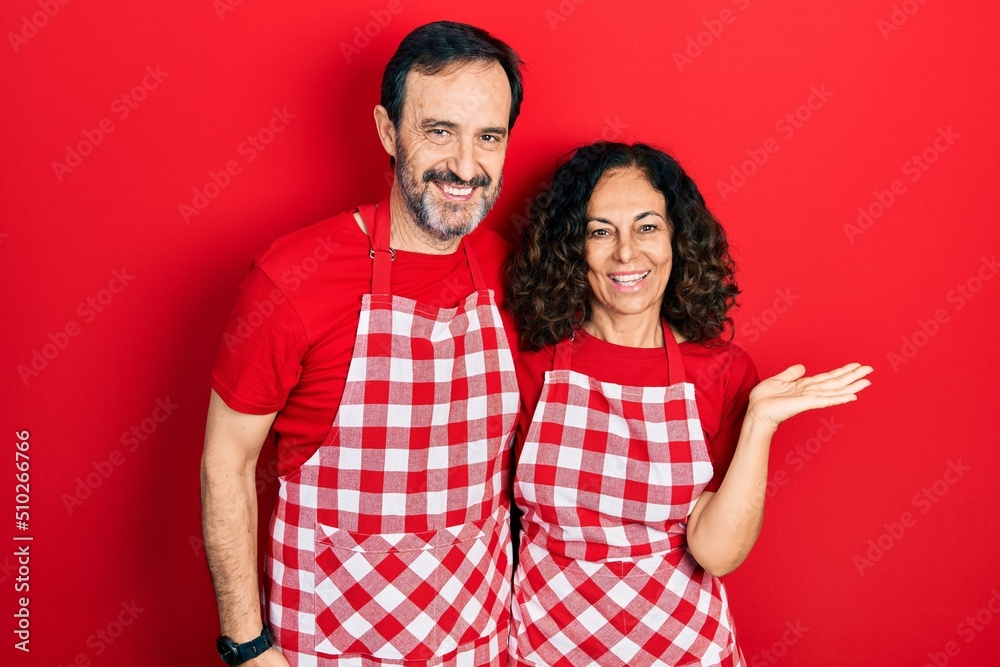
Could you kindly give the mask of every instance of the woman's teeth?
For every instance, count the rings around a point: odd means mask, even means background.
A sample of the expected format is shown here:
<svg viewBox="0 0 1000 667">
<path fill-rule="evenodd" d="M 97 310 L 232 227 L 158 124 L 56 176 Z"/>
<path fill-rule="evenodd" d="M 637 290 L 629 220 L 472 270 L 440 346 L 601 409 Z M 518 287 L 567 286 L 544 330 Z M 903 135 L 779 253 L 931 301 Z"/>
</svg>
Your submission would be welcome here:
<svg viewBox="0 0 1000 667">
<path fill-rule="evenodd" d="M 610 276 L 611 280 L 617 284 L 623 286 L 633 286 L 637 284 L 649 274 L 649 270 L 645 272 L 632 274 L 619 274 Z"/>
</svg>

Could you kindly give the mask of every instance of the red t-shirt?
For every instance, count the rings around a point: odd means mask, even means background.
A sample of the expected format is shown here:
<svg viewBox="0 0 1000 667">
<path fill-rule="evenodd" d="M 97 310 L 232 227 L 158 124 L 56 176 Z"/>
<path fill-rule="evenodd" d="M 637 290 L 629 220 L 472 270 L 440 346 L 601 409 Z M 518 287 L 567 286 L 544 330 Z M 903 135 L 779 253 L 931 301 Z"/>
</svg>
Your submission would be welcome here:
<svg viewBox="0 0 1000 667">
<path fill-rule="evenodd" d="M 714 472 L 706 491 L 717 491 L 733 458 L 748 403 L 748 395 L 759 380 L 754 364 L 745 351 L 733 342 L 714 347 L 707 347 L 698 343 L 684 342 L 679 344 L 687 381 L 694 385 L 697 408 Z M 666 386 L 668 364 L 665 350 L 661 348 L 636 348 L 617 345 L 598 339 L 581 329 L 577 331 L 573 342 L 572 369 L 600 381 L 629 386 Z M 555 347 L 549 346 L 537 352 L 521 352 L 515 364 L 522 403 L 518 426 L 518 443 L 523 443 L 540 397 L 546 371 L 552 370 Z"/>
<path fill-rule="evenodd" d="M 360 228 L 350 212 L 346 212 L 283 237 L 256 258 L 248 276 L 242 282 L 236 304 L 226 328 L 212 376 L 212 387 L 232 410 L 249 414 L 278 413 L 271 428 L 278 447 L 278 474 L 294 471 L 319 448 L 332 426 L 342 396 L 356 338 L 362 296 L 371 292 L 372 263 L 369 238 Z M 391 274 L 391 293 L 429 305 L 454 308 L 475 290 L 465 255 L 461 248 L 446 256 L 397 251 Z M 512 352 L 516 355 L 514 328 L 502 306 L 502 265 L 510 247 L 497 233 L 481 227 L 465 239 L 480 266 L 485 280 L 501 310 Z M 365 220 L 369 230 L 374 221 Z"/>
</svg>

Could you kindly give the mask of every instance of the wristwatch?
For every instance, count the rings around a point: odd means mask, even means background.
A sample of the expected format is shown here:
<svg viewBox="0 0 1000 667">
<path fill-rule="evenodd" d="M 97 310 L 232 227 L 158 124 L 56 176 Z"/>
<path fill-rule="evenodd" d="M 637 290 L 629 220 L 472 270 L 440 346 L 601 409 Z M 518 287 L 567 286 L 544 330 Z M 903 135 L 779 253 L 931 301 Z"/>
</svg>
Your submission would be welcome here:
<svg viewBox="0 0 1000 667">
<path fill-rule="evenodd" d="M 239 665 L 258 656 L 273 646 L 273 640 L 267 625 L 264 625 L 260 636 L 251 641 L 240 644 L 236 643 L 227 636 L 220 636 L 217 640 L 217 649 L 223 661 L 229 665 Z"/>
</svg>

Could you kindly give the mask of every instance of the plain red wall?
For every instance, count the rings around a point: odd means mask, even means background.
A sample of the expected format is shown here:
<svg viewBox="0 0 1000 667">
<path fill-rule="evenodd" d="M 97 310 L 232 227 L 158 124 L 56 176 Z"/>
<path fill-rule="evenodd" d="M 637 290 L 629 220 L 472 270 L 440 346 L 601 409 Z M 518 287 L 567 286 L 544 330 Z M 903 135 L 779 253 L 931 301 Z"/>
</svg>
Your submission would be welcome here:
<svg viewBox="0 0 1000 667">
<path fill-rule="evenodd" d="M 455 5 L 413 0 L 275 3 L 226 1 L 128 3 L 10 0 L 0 7 L 2 75 L 2 339 L 3 443 L 0 449 L 0 663 L 21 665 L 212 665 L 219 621 L 200 539 L 198 473 L 212 364 L 228 312 L 253 254 L 278 236 L 384 194 L 388 167 L 371 119 L 383 66 L 403 35 L 419 24 L 444 18 L 480 24 L 513 45 L 528 63 L 525 102 L 507 157 L 505 191 L 488 224 L 508 233 L 537 186 L 571 147 L 601 138 L 650 141 L 671 151 L 687 166 L 732 236 L 744 291 L 736 335 L 766 376 L 798 361 L 817 372 L 855 359 L 875 366 L 874 383 L 857 404 L 799 417 L 782 427 L 772 449 L 770 494 L 763 535 L 745 566 L 727 579 L 739 635 L 750 665 L 996 665 L 1000 659 L 997 408 L 998 224 L 990 199 L 997 192 L 998 8 L 989 2 L 849 1 L 828 4 L 750 0 L 657 3 L 563 0 Z M 17 561 L 13 536 L 30 536 L 30 655 L 15 651 Z M 15 529 L 15 448 L 21 429 L 30 431 L 30 519 L 27 531 Z M 287 116 L 269 144 L 255 153 L 242 144 L 270 123 L 276 111 Z M 210 201 L 194 201 L 214 173 L 224 185 Z M 277 489 L 265 466 L 259 476 L 265 505 Z M 208 204 L 186 221 L 181 205 Z M 67 164 L 67 146 L 88 154 Z M 126 435 L 145 423 L 144 440 Z"/>
</svg>

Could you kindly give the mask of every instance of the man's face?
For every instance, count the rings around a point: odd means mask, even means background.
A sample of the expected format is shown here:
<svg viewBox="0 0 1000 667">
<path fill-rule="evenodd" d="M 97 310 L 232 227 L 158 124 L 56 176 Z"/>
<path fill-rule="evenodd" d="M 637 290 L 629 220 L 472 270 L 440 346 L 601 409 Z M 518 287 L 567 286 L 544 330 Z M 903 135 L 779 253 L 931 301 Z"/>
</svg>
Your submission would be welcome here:
<svg viewBox="0 0 1000 667">
<path fill-rule="evenodd" d="M 431 77 L 412 71 L 407 76 L 404 103 L 395 139 L 396 178 L 406 204 L 419 227 L 440 241 L 450 241 L 471 232 L 483 219 L 496 202 L 502 183 L 502 169 L 507 147 L 511 95 L 509 82 L 501 66 L 495 62 L 473 62 L 459 64 Z"/>
</svg>

